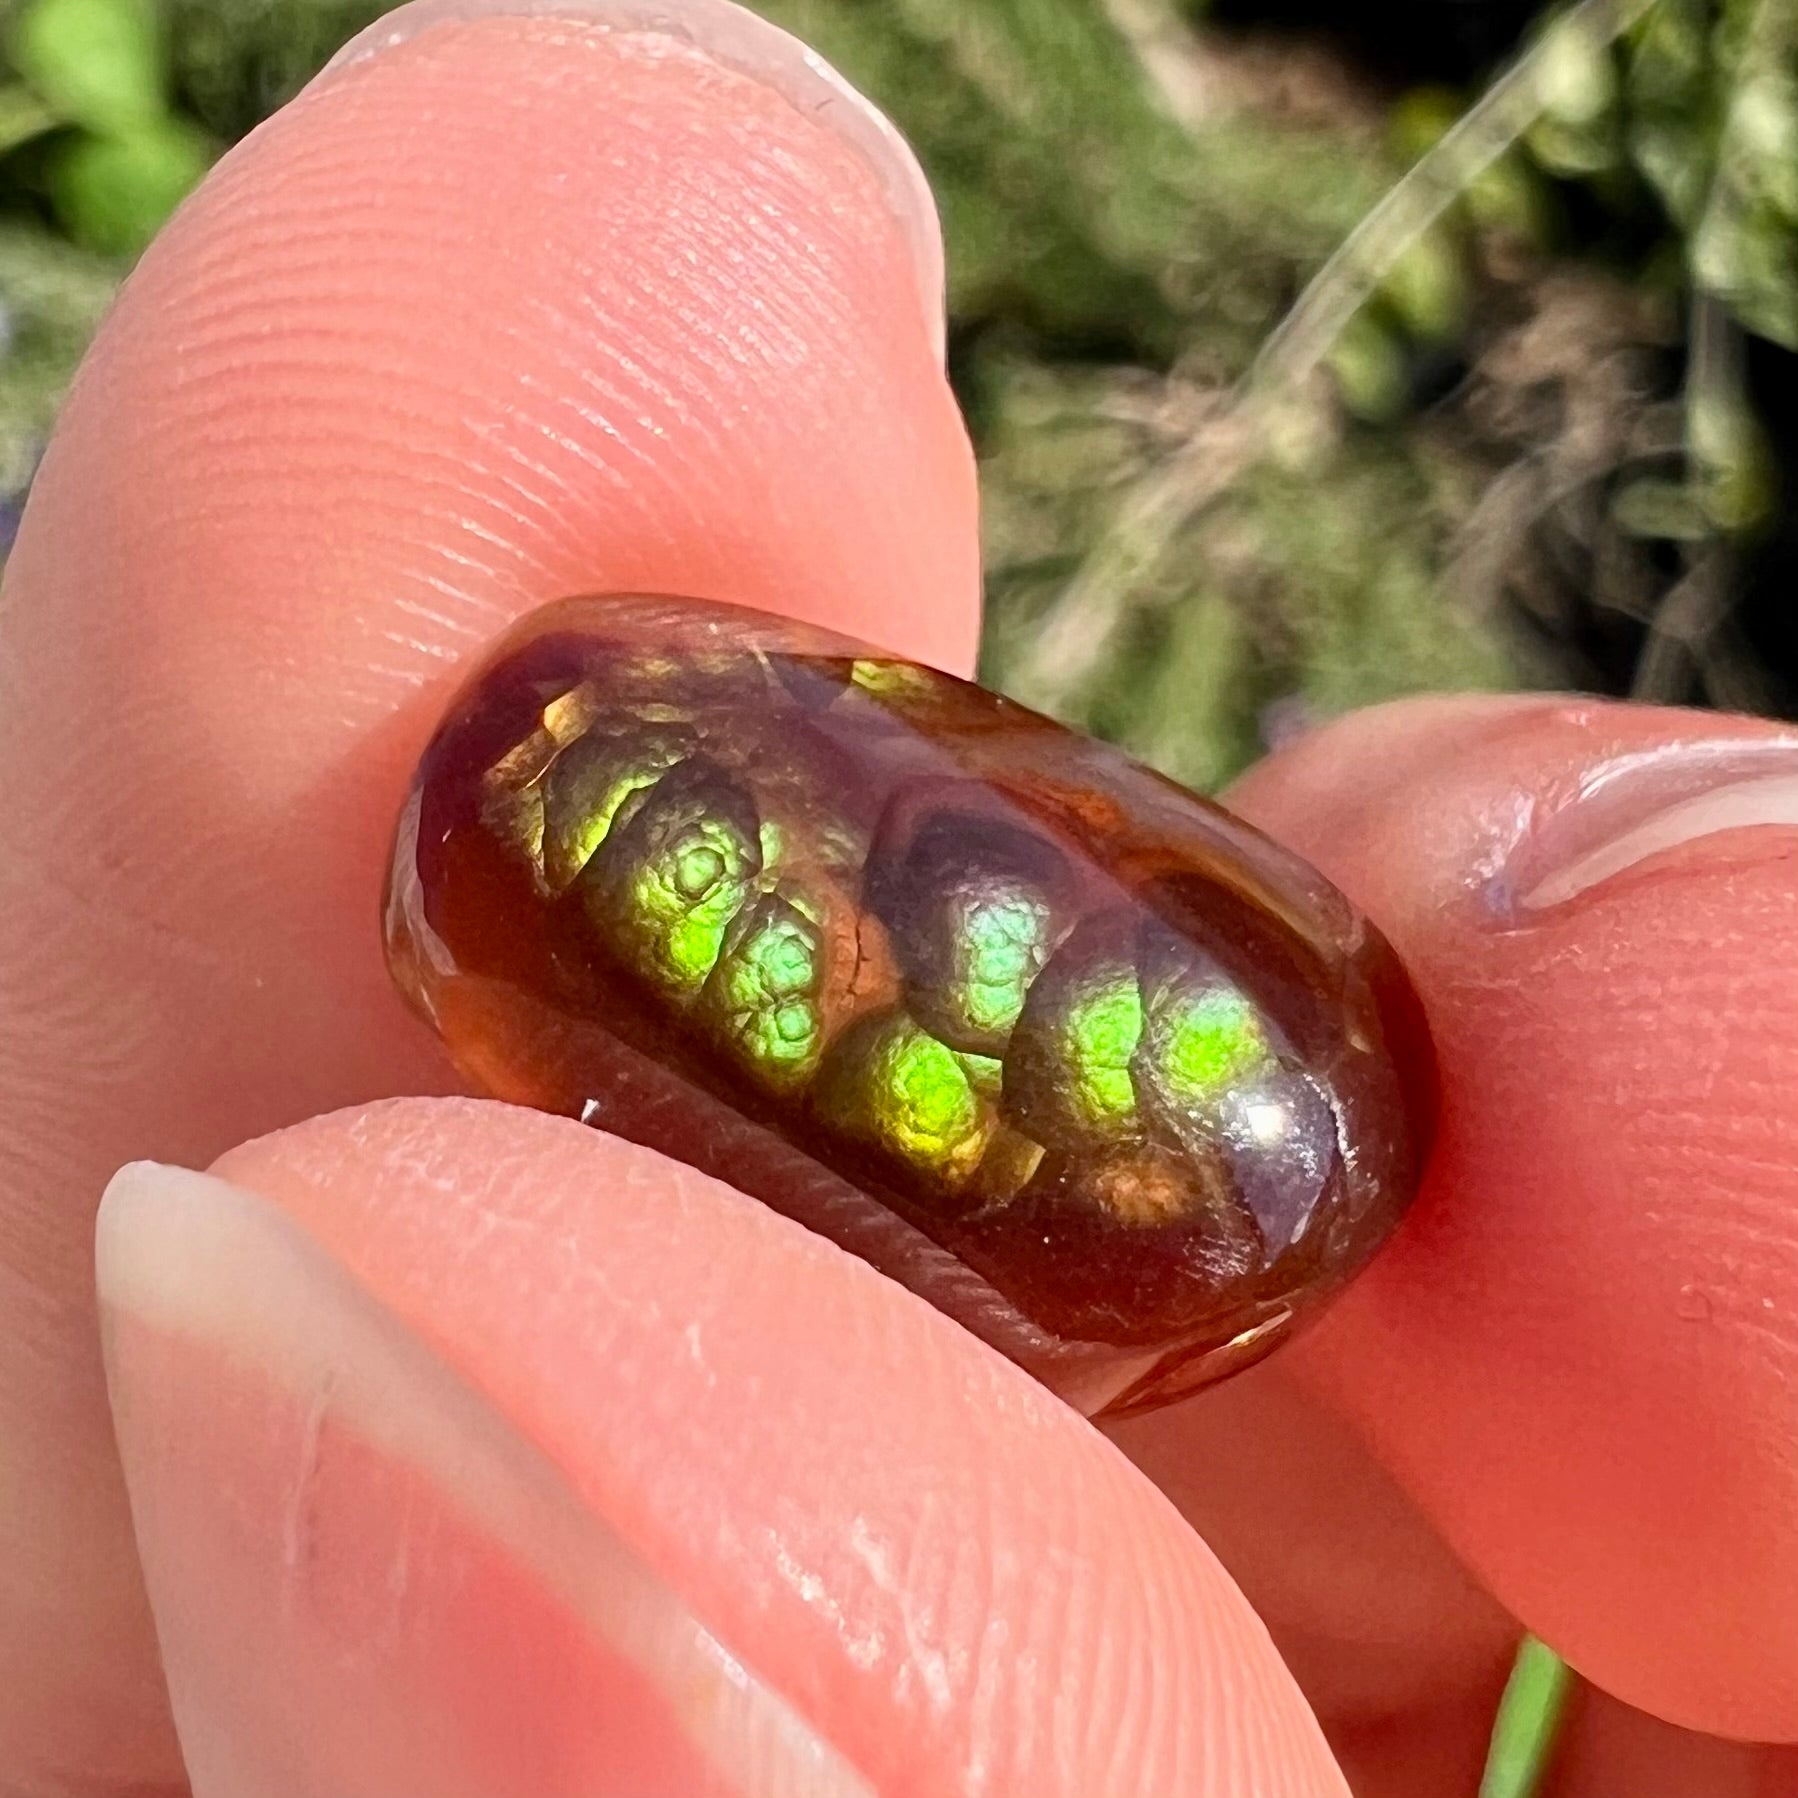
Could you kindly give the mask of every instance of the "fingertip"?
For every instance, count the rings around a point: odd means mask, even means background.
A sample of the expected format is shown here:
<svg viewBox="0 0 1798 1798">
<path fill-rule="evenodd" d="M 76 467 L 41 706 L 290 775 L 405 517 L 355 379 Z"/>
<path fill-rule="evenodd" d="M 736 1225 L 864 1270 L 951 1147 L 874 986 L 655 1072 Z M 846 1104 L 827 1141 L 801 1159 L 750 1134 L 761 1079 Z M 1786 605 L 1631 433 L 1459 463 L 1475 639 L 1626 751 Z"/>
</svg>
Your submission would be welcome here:
<svg viewBox="0 0 1798 1798">
<path fill-rule="evenodd" d="M 612 35 L 643 36 L 691 48 L 708 61 L 760 83 L 804 115 L 827 126 L 865 165 L 909 249 L 922 325 L 940 363 L 945 351 L 944 249 L 941 226 L 928 180 L 909 144 L 873 102 L 805 44 L 768 19 L 731 0 L 683 0 L 673 8 L 663 0 L 406 0 L 342 45 L 313 84 L 329 83 L 340 71 L 385 54 L 433 29 L 487 19 L 516 22 L 536 16 L 567 27 Z"/>
<path fill-rule="evenodd" d="M 909 1294 L 749 1199 L 648 1153 L 557 1119 L 474 1101 L 402 1102 L 319 1120 L 232 1152 L 217 1172 L 273 1202 L 560 1469 L 573 1491 L 877 1791 L 903 1796 L 986 1788 L 1124 1798 L 1251 1790 L 1300 1798 L 1343 1790 L 1314 1723 L 1251 1612 L 1164 1500 L 1073 1413 Z"/>
<path fill-rule="evenodd" d="M 1 1206 L 28 1322 L 0 1363 L 0 1429 L 28 1476 L 0 1483 L 0 1533 L 41 1544 L 32 1556 L 0 1557 L 0 1763 L 104 1773 L 168 1766 L 167 1728 L 102 1399 L 91 1288 L 93 1203 L 110 1170 L 134 1155 L 201 1163 L 244 1134 L 380 1092 L 433 1090 L 448 1076 L 386 980 L 373 909 L 409 765 L 466 662 L 521 611 L 575 590 L 699 591 L 816 619 L 950 668 L 970 665 L 979 620 L 973 459 L 922 313 L 913 252 L 865 158 L 816 111 L 667 33 L 613 32 L 541 15 L 445 23 L 336 74 L 230 152 L 137 267 L 77 380 L 8 561 L 0 630 L 0 784 L 23 855 L 0 863 Z"/>
<path fill-rule="evenodd" d="M 1594 1680 L 1636 1705 L 1700 1730 L 1776 1740 L 1798 1735 L 1798 1556 L 1789 1520 L 1798 1510 L 1792 1393 L 1798 1386 L 1798 1184 L 1786 1095 L 1798 1073 L 1798 781 L 1798 738 L 1763 722 L 1579 700 L 1443 701 L 1378 710 L 1325 731 L 1258 770 L 1233 797 L 1250 818 L 1310 857 L 1365 906 L 1406 958 L 1432 1020 L 1442 1077 L 1441 1132 L 1425 1187 L 1407 1227 L 1292 1363 L 1346 1404 L 1449 1539 L 1511 1609 Z"/>
<path fill-rule="evenodd" d="M 142 1163 L 116 1177 L 101 1210 L 102 1292 L 114 1413 L 187 1764 L 197 1793 L 254 1791 L 278 1798 L 427 1787 L 468 1798 L 621 1789 L 653 1798 L 772 1798 L 800 1790 L 826 1798 L 872 1798 L 867 1782 L 741 1660 L 727 1653 L 676 1593 L 573 1492 L 556 1467 L 271 1204 L 216 1177 Z"/>
</svg>

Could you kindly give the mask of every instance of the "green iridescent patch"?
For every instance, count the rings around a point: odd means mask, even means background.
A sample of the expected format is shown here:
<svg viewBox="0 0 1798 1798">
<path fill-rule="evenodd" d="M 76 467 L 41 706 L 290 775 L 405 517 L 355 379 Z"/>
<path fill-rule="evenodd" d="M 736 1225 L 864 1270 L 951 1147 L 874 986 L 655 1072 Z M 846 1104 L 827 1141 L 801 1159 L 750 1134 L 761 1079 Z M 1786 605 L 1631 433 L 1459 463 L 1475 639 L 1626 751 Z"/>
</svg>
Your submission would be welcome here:
<svg viewBox="0 0 1798 1798">
<path fill-rule="evenodd" d="M 1199 1100 L 1221 1096 L 1246 1076 L 1264 1067 L 1269 1057 L 1267 1039 L 1253 1002 L 1235 988 L 1213 988 L 1180 994 L 1154 1033 L 1155 1058 L 1161 1074 L 1173 1092 Z"/>
<path fill-rule="evenodd" d="M 651 789 L 691 751 L 691 740 L 669 732 L 635 732 L 620 736 L 588 735 L 573 744 L 559 756 L 543 779 L 542 855 L 545 879 L 552 891 L 562 891 L 575 879 L 607 838 L 628 800 Z"/>
<path fill-rule="evenodd" d="M 1029 895 L 1011 890 L 975 895 L 961 909 L 957 921 L 957 987 L 952 998 L 968 1029 L 1000 1044 L 1016 1023 L 1032 980 L 1047 957 L 1049 926 L 1048 908 Z"/>
<path fill-rule="evenodd" d="M 757 899 L 737 918 L 726 935 L 723 950 L 706 983 L 702 1004 L 745 1068 L 775 1086 L 787 1086 L 804 1077 L 816 1062 L 822 1041 L 823 1021 L 820 996 L 824 974 L 824 943 L 820 926 L 785 895 L 769 894 Z"/>
<path fill-rule="evenodd" d="M 976 1167 L 993 1127 L 990 1107 L 981 1099 L 963 1059 L 902 1012 L 858 1026 L 839 1046 L 821 1087 L 822 1108 L 841 1127 L 872 1141 L 917 1168 L 954 1185 Z"/>
<path fill-rule="evenodd" d="M 1129 1133 L 1137 1124 L 1137 1099 L 1130 1068 L 1143 1030 L 1143 1007 L 1138 981 L 1133 969 L 1108 973 L 1075 994 L 1060 1023 L 1060 1056 L 1066 1073 L 1069 1108 L 1082 1128 L 1107 1136 Z"/>
<path fill-rule="evenodd" d="M 1039 1142 L 1063 1152 L 1083 1153 L 1133 1141 L 1145 1128 L 1133 1068 L 1144 1030 L 1144 1002 L 1135 953 L 1137 932 L 1127 920 L 1111 917 L 1094 921 L 1066 939 L 1031 986 L 1006 1051 L 1003 1108 L 1006 1118 Z"/>
<path fill-rule="evenodd" d="M 1146 1023 L 1134 1066 L 1138 1086 L 1159 1121 L 1190 1147 L 1213 1140 L 1224 1127 L 1223 1108 L 1233 1094 L 1240 1095 L 1278 1065 L 1262 1014 L 1254 1001 L 1216 968 L 1183 959 L 1146 980 Z"/>
<path fill-rule="evenodd" d="M 743 905 L 760 870 L 759 826 L 746 795 L 729 777 L 694 760 L 662 779 L 600 846 L 589 865 L 589 908 L 605 926 L 612 945 L 644 976 L 677 997 L 697 993 L 719 959 L 728 926 Z"/>
<path fill-rule="evenodd" d="M 851 664 L 850 679 L 854 687 L 876 698 L 891 699 L 923 696 L 929 692 L 934 678 L 929 671 L 915 665 L 894 660 L 860 658 Z"/>
<path fill-rule="evenodd" d="M 881 1045 L 871 1065 L 870 1094 L 881 1136 L 900 1154 L 923 1165 L 946 1169 L 965 1156 L 969 1144 L 980 1136 L 980 1105 L 967 1073 L 952 1050 L 915 1026 L 908 1026 L 891 1033 Z"/>
</svg>

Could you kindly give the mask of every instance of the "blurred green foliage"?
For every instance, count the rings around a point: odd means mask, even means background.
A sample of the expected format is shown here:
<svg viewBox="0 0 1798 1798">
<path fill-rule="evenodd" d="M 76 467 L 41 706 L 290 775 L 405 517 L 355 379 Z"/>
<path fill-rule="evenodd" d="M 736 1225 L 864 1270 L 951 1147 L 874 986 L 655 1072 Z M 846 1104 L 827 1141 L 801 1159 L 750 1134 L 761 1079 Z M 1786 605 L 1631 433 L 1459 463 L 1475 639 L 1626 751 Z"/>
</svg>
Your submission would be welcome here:
<svg viewBox="0 0 1798 1798">
<path fill-rule="evenodd" d="M 1392 87 L 1323 47 L 1221 31 L 1167 0 L 763 0 L 760 9 L 813 43 L 889 109 L 918 147 L 942 202 L 949 247 L 952 367 L 983 462 L 990 597 L 987 676 L 1067 718 L 1117 737 L 1197 785 L 1223 781 L 1279 731 L 1358 702 L 1424 687 L 1587 681 L 1691 699 L 1765 695 L 1731 622 L 1734 585 L 1777 508 L 1782 452 L 1757 414 L 1745 343 L 1798 344 L 1798 5 L 1792 0 L 1593 0 L 1545 13 L 1514 66 L 1484 88 Z M 369 0 L 16 0 L 6 26 L 0 103 L 0 286 L 11 332 L 0 366 L 0 480 L 20 480 L 106 287 L 221 147 L 253 128 L 380 8 Z"/>
<path fill-rule="evenodd" d="M 111 300 L 118 274 L 115 266 L 28 225 L 14 222 L 0 225 L 0 295 L 4 296 L 3 352 L 0 356 L 0 504 L 22 495 L 52 423 L 69 375 Z"/>
<path fill-rule="evenodd" d="M 215 147 L 195 123 L 173 107 L 161 19 L 148 0 L 28 0 L 9 19 L 4 49 L 13 77 L 0 92 L 1 140 L 13 155 L 33 149 L 32 170 L 64 235 L 79 247 L 122 257 L 139 252 L 208 167 Z"/>
</svg>

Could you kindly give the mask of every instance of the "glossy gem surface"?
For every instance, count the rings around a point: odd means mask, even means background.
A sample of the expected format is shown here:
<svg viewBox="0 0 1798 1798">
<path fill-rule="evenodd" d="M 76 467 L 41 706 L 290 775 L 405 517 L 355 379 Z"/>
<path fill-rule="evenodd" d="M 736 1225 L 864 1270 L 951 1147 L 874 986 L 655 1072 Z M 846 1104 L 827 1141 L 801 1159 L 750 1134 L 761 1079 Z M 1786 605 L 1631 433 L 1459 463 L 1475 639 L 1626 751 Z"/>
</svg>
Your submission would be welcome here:
<svg viewBox="0 0 1798 1798">
<path fill-rule="evenodd" d="M 1091 1412 L 1161 1403 L 1257 1358 L 1369 1258 L 1409 1202 L 1431 1103 L 1428 1044 L 1414 997 L 1388 946 L 1321 877 L 1229 815 L 1128 760 L 984 690 L 815 629 L 717 603 L 663 597 L 603 596 L 562 602 L 526 620 L 463 691 L 425 754 L 397 836 L 385 921 L 395 977 L 471 1078 L 497 1096 L 577 1116 L 725 1178 L 884 1268 Z"/>
</svg>

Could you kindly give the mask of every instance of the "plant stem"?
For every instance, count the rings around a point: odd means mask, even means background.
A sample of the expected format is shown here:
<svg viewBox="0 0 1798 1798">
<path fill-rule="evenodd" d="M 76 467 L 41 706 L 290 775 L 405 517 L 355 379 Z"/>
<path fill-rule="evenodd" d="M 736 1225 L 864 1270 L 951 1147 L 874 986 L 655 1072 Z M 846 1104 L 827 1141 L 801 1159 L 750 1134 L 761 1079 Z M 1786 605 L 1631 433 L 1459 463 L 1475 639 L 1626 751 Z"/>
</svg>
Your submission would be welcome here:
<svg viewBox="0 0 1798 1798">
<path fill-rule="evenodd" d="M 1608 46 L 1646 16 L 1658 0 L 1585 0 L 1552 26 L 1408 172 L 1335 252 L 1261 349 L 1243 382 L 1244 395 L 1288 391 L 1305 381 L 1321 363 L 1346 326 L 1372 296 L 1388 272 L 1439 219 L 1475 179 L 1500 159 L 1540 117 L 1544 109 L 1543 75 L 1568 33 L 1585 36 L 1594 50 Z"/>
<path fill-rule="evenodd" d="M 1311 380 L 1336 341 L 1391 269 L 1477 176 L 1499 159 L 1541 115 L 1547 104 L 1545 76 L 1566 32 L 1586 33 L 1598 48 L 1608 45 L 1639 22 L 1659 0 L 1579 0 L 1393 188 L 1320 269 L 1283 322 L 1275 329 L 1219 414 L 1127 496 L 1097 545 L 1054 604 L 1014 681 L 1021 698 L 1043 705 L 1063 705 L 1092 672 L 1124 617 L 1137 586 L 1151 578 L 1182 531 L 1264 451 L 1270 422 Z"/>
<path fill-rule="evenodd" d="M 1530 1637 L 1522 1644 L 1499 1707 L 1479 1798 L 1532 1798 L 1546 1770 L 1572 1677 L 1564 1663 L 1542 1643 Z"/>
</svg>

